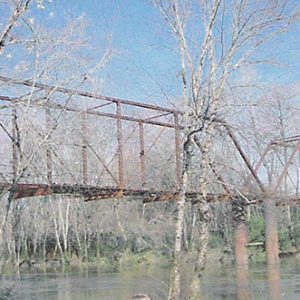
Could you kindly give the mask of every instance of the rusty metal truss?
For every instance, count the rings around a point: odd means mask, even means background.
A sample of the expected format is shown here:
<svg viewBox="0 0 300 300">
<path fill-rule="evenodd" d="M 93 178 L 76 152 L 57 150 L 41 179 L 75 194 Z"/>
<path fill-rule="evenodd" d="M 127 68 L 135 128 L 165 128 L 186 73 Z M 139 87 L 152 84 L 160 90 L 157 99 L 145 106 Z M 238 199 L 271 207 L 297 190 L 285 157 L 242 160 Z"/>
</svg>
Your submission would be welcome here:
<svg viewBox="0 0 300 300">
<path fill-rule="evenodd" d="M 0 75 L 2 90 L 0 97 L 0 137 L 3 149 L 0 153 L 0 191 L 13 193 L 15 199 L 60 194 L 82 197 L 87 201 L 99 199 L 108 199 L 126 197 L 142 199 L 146 202 L 177 200 L 180 196 L 182 133 L 181 118 L 183 114 L 180 110 L 144 103 L 85 92 L 75 89 L 43 84 L 28 80 L 17 80 Z M 260 190 L 259 194 L 244 193 L 248 204 L 259 203 L 270 196 L 279 205 L 287 203 L 299 203 L 298 194 L 283 198 L 278 191 L 281 184 L 289 174 L 289 168 L 300 149 L 300 135 L 270 142 L 256 166 L 252 164 L 229 125 L 223 120 L 215 119 L 226 132 Z M 287 147 L 292 151 L 285 162 L 282 171 L 271 188 L 265 184 L 260 172 L 268 155 L 280 147 Z M 223 182 L 224 193 L 207 195 L 207 201 L 229 201 L 241 197 L 229 191 Z M 195 200 L 198 195 L 195 190 L 186 194 L 188 199 Z M 222 181 L 222 176 L 213 171 L 219 181 Z"/>
</svg>

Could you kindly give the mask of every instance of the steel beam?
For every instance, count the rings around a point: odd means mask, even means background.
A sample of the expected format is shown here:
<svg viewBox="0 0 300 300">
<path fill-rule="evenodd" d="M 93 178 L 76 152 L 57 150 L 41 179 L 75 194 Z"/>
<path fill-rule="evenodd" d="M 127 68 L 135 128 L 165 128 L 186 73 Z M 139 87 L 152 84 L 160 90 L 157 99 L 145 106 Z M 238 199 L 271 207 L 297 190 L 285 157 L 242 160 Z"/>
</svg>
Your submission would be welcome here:
<svg viewBox="0 0 300 300">
<path fill-rule="evenodd" d="M 116 115 L 118 114 L 95 111 L 88 110 L 85 112 L 89 115 L 91 115 L 116 119 L 120 118 L 121 120 L 140 123 L 148 124 L 163 127 L 171 128 L 175 128 L 174 124 L 157 121 L 146 119 L 129 116 L 123 115 L 120 116 Z M 49 106 L 49 108 L 54 109 L 63 110 L 73 112 L 77 112 L 81 113 L 82 111 L 81 109 L 73 107 L 61 105 L 56 103 L 50 103 L 46 104 L 36 103 L 37 107 L 45 106 Z M 0 100 L 6 101 L 14 103 L 18 103 L 19 106 L 21 104 L 19 103 L 17 98 L 13 98 L 1 95 L 0 96 Z M 34 102 L 29 105 L 35 106 Z M 180 130 L 184 127 L 180 126 Z M 27 105 L 25 102 L 23 106 Z"/>
<path fill-rule="evenodd" d="M 240 144 L 233 133 L 229 126 L 224 122 L 223 121 L 223 125 L 234 144 L 239 153 L 246 165 L 249 170 L 259 186 L 262 192 L 265 193 L 266 191 L 264 186 L 261 181 L 259 177 L 253 168 L 247 156 L 243 150 Z"/>
<path fill-rule="evenodd" d="M 18 158 L 18 145 L 19 143 L 17 129 L 17 111 L 15 107 L 13 107 L 12 112 L 12 134 L 11 132 L 12 140 L 12 160 L 13 176 L 13 180 L 15 180 L 17 176 L 18 170 L 19 159 Z"/>
<path fill-rule="evenodd" d="M 161 106 L 148 104 L 143 103 L 129 100 L 112 97 L 95 94 L 87 92 L 80 91 L 75 89 L 63 88 L 63 87 L 44 84 L 38 83 L 34 81 L 30 80 L 18 80 L 4 76 L 0 76 L 0 81 L 10 84 L 16 84 L 31 87 L 35 87 L 37 88 L 54 92 L 58 92 L 71 95 L 75 95 L 95 99 L 102 100 L 110 102 L 118 103 L 142 108 L 165 112 L 182 114 L 182 112 L 178 110 L 166 108 Z"/>
<path fill-rule="evenodd" d="M 47 158 L 47 182 L 50 186 L 52 183 L 52 178 L 53 174 L 52 167 L 52 156 L 51 145 L 49 144 L 50 136 L 47 142 L 46 156 Z M 46 127 L 47 133 L 45 134 L 48 134 L 52 129 L 51 112 L 49 107 L 46 107 Z"/>
<path fill-rule="evenodd" d="M 297 136 L 293 136 L 277 140 L 274 140 L 270 142 L 270 145 L 285 146 L 285 144 L 295 142 L 300 140 L 300 135 L 295 135 Z"/>
<path fill-rule="evenodd" d="M 81 125 L 82 137 L 82 180 L 83 184 L 87 184 L 88 182 L 88 158 L 87 139 L 87 115 L 85 111 L 83 112 L 82 113 Z"/>
<path fill-rule="evenodd" d="M 140 161 L 141 179 L 141 185 L 143 188 L 146 187 L 146 169 L 145 154 L 146 156 L 145 149 L 144 132 L 144 127 L 142 123 L 139 123 L 139 129 L 140 147 Z"/>
<path fill-rule="evenodd" d="M 274 194 L 278 189 L 283 179 L 287 174 L 288 173 L 288 169 L 293 161 L 294 158 L 296 154 L 300 149 L 300 139 L 299 139 L 285 165 L 284 169 L 280 175 L 273 189 L 272 190 L 271 194 Z"/>
<path fill-rule="evenodd" d="M 119 182 L 119 187 L 120 189 L 124 189 L 125 187 L 124 168 L 124 162 L 123 143 L 123 136 L 121 118 L 122 113 L 121 106 L 121 102 L 117 102 L 116 104 L 117 116 L 117 132 L 118 152 L 118 162 Z"/>
</svg>

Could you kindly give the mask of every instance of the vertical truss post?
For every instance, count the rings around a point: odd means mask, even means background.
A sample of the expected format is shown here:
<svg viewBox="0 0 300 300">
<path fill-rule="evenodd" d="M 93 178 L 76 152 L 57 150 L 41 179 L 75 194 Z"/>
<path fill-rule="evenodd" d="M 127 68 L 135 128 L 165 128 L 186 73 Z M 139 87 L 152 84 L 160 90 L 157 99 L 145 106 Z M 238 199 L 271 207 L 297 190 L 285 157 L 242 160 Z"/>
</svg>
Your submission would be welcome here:
<svg viewBox="0 0 300 300">
<path fill-rule="evenodd" d="M 238 293 L 237 298 L 239 300 L 244 300 L 251 299 L 251 295 L 249 283 L 249 274 L 248 255 L 247 251 L 248 237 L 248 231 L 245 219 L 246 213 L 245 204 L 243 200 L 239 199 L 232 202 L 232 212 L 235 225 L 235 250 L 237 278 Z"/>
<path fill-rule="evenodd" d="M 181 148 L 180 133 L 180 129 L 179 122 L 178 113 L 174 113 L 175 134 L 175 150 L 176 168 L 176 173 L 177 185 L 180 186 L 181 182 Z"/>
<path fill-rule="evenodd" d="M 12 158 L 13 176 L 13 181 L 15 181 L 17 176 L 18 168 L 18 145 L 19 141 L 17 131 L 17 111 L 15 107 L 13 107 L 12 110 Z"/>
<path fill-rule="evenodd" d="M 142 187 L 145 187 L 146 185 L 146 181 L 145 164 L 145 150 L 144 133 L 144 128 L 143 123 L 140 122 L 139 125 L 139 129 L 140 147 L 140 165 L 141 173 Z"/>
<path fill-rule="evenodd" d="M 120 189 L 124 189 L 125 188 L 124 169 L 124 162 L 123 143 L 123 134 L 122 130 L 121 113 L 122 115 L 121 107 L 121 103 L 119 100 L 116 104 L 117 114 L 117 131 L 118 151 L 118 161 L 119 181 L 119 187 Z"/>
<path fill-rule="evenodd" d="M 47 142 L 46 156 L 47 164 L 47 180 L 49 185 L 52 185 L 53 180 L 52 179 L 52 154 L 50 142 L 50 135 Z M 49 107 L 46 107 L 46 134 L 50 134 L 49 133 L 52 129 L 51 112 Z"/>
<path fill-rule="evenodd" d="M 83 111 L 82 114 L 81 131 L 82 129 L 82 173 L 83 184 L 86 185 L 88 182 L 88 162 L 87 143 L 87 115 L 86 111 Z"/>
</svg>

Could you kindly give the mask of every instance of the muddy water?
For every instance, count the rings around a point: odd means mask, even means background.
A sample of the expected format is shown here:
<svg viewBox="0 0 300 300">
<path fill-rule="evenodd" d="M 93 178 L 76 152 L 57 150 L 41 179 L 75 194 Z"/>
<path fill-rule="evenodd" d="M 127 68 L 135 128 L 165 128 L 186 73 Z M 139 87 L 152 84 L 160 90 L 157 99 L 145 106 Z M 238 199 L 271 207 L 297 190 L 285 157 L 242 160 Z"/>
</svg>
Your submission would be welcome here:
<svg viewBox="0 0 300 300">
<path fill-rule="evenodd" d="M 27 299 L 48 300 L 52 299 L 69 300 L 77 300 L 87 299 L 94 300 L 98 299 L 109 300 L 127 300 L 134 294 L 141 292 L 149 294 L 155 299 L 167 299 L 168 284 L 169 276 L 169 269 L 156 266 L 142 268 L 136 270 L 105 273 L 98 268 L 92 267 L 82 269 L 76 268 L 62 271 L 57 270 L 44 273 L 28 271 L 19 274 L 1 275 L 0 287 L 13 286 L 18 299 Z M 213 267 L 209 267 L 203 281 L 203 287 L 204 299 L 208 300 L 225 299 L 235 299 L 237 294 L 237 286 L 235 280 L 235 271 L 234 267 L 230 266 L 223 267 L 217 264 Z M 281 264 L 281 299 L 296 300 L 300 299 L 300 264 L 292 260 L 288 260 Z M 265 265 L 251 265 L 250 283 L 252 299 L 268 299 L 268 285 Z"/>
</svg>

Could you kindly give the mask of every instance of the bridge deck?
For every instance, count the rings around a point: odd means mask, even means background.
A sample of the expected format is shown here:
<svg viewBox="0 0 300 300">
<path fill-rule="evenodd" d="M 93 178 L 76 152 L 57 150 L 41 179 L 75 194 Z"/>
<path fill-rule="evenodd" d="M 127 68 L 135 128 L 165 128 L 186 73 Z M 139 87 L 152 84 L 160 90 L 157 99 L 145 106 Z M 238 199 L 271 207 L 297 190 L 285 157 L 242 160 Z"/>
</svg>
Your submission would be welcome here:
<svg viewBox="0 0 300 300">
<path fill-rule="evenodd" d="M 14 189 L 14 199 L 18 199 L 32 197 L 45 196 L 53 194 L 70 195 L 77 197 L 81 197 L 86 201 L 106 199 L 110 199 L 128 197 L 141 199 L 145 202 L 166 201 L 177 201 L 180 195 L 179 191 L 167 191 L 149 190 L 145 189 L 141 190 L 133 189 L 121 189 L 117 187 L 101 187 L 85 185 L 69 184 L 55 184 L 51 185 L 43 184 L 17 184 L 15 188 L 11 185 L 7 184 L 0 184 L 0 190 L 7 191 Z M 196 200 L 198 194 L 194 192 L 186 193 L 187 198 L 190 200 Z M 215 197 L 223 197 L 223 195 L 215 196 L 211 194 L 209 196 L 209 201 L 216 201 Z"/>
<path fill-rule="evenodd" d="M 89 201 L 109 199 L 113 199 L 128 198 L 141 200 L 145 203 L 164 201 L 178 201 L 180 195 L 180 191 L 169 191 L 147 190 L 121 189 L 119 188 L 90 186 L 86 185 L 58 184 L 49 185 L 45 184 L 17 184 L 15 187 L 12 185 L 0 183 L 0 192 L 8 192 L 14 188 L 13 199 L 21 199 L 33 197 L 41 197 L 52 195 L 69 195 L 73 197 L 79 197 L 84 199 L 84 201 Z M 217 202 L 229 203 L 233 201 L 241 198 L 240 195 L 220 194 L 215 194 L 209 193 L 206 199 L 208 203 Z M 296 205 L 300 204 L 300 196 L 295 196 L 281 197 L 277 196 L 272 198 L 278 206 L 291 205 Z M 249 200 L 244 202 L 245 205 L 254 205 L 261 204 L 267 196 L 256 196 L 248 194 L 243 196 Z M 199 196 L 199 193 L 193 192 L 189 192 L 185 194 L 188 201 L 196 201 Z"/>
</svg>

